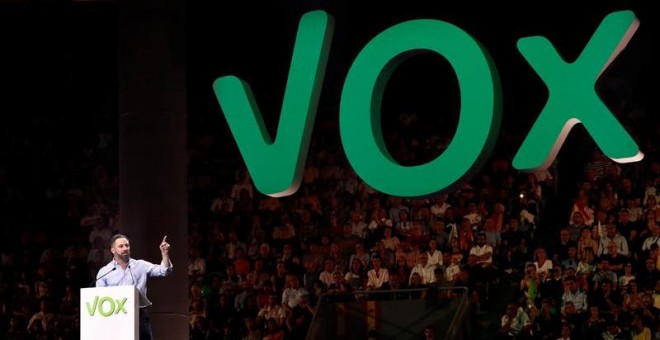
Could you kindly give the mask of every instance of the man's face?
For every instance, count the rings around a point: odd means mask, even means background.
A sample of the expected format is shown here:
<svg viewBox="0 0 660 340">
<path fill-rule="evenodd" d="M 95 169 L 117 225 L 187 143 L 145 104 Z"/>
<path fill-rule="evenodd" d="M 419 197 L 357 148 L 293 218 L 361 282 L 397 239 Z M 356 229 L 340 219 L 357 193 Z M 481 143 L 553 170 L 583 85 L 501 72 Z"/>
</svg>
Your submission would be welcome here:
<svg viewBox="0 0 660 340">
<path fill-rule="evenodd" d="M 484 236 L 479 236 L 477 239 L 479 245 L 482 246 L 486 243 L 486 237 Z"/>
<path fill-rule="evenodd" d="M 565 313 L 568 314 L 574 314 L 576 313 L 576 309 L 573 303 L 567 303 L 565 307 Z"/>
<path fill-rule="evenodd" d="M 114 242 L 111 248 L 111 252 L 112 252 L 114 257 L 116 258 L 118 257 L 122 258 L 127 259 L 130 257 L 130 245 L 128 239 L 124 238 L 119 238 L 114 241 Z"/>
<path fill-rule="evenodd" d="M 616 235 L 616 231 L 617 231 L 614 225 L 610 224 L 606 227 L 606 232 L 608 237 L 614 237 Z"/>
<path fill-rule="evenodd" d="M 653 235 L 660 235 L 660 226 L 656 225 L 654 225 L 650 227 L 650 229 Z"/>
<path fill-rule="evenodd" d="M 536 267 L 533 265 L 529 265 L 531 266 L 527 266 L 526 270 L 526 274 L 532 276 L 536 275 Z"/>
<path fill-rule="evenodd" d="M 576 256 L 577 252 L 577 251 L 575 247 L 569 247 L 568 250 L 568 254 L 570 258 L 572 258 Z"/>
<path fill-rule="evenodd" d="M 275 306 L 277 303 L 277 297 L 273 295 L 270 295 L 268 298 L 268 304 L 271 306 Z"/>
<path fill-rule="evenodd" d="M 649 196 L 647 199 L 647 206 L 649 207 L 653 207 L 657 204 L 655 196 Z"/>
<path fill-rule="evenodd" d="M 299 286 L 299 282 L 297 277 L 292 275 L 287 278 L 289 284 L 292 288 L 297 289 Z"/>
<path fill-rule="evenodd" d="M 506 311 L 509 316 L 515 316 L 517 313 L 518 309 L 516 305 L 514 304 L 509 304 Z"/>
<path fill-rule="evenodd" d="M 344 224 L 343 229 L 344 235 L 351 235 L 352 233 L 352 228 L 351 224 Z"/>
<path fill-rule="evenodd" d="M 614 323 L 608 323 L 607 328 L 609 333 L 612 334 L 618 334 L 618 328 L 616 324 Z"/>
<path fill-rule="evenodd" d="M 339 272 L 334 272 L 332 275 L 332 277 L 333 281 L 337 282 L 341 281 L 342 277 L 341 273 Z"/>
<path fill-rule="evenodd" d="M 573 286 L 573 281 L 571 280 L 565 280 L 564 283 L 564 289 L 567 290 L 572 290 Z"/>
<path fill-rule="evenodd" d="M 330 260 L 326 260 L 324 263 L 324 269 L 327 271 L 332 271 L 334 267 L 334 262 Z"/>
<path fill-rule="evenodd" d="M 577 225 L 581 225 L 583 223 L 583 219 L 582 214 L 578 213 L 575 213 L 572 217 L 573 224 Z"/>
<path fill-rule="evenodd" d="M 646 259 L 645 266 L 646 268 L 649 272 L 654 270 L 655 266 L 655 264 L 653 260 L 652 259 L 648 259 L 647 261 Z"/>
</svg>

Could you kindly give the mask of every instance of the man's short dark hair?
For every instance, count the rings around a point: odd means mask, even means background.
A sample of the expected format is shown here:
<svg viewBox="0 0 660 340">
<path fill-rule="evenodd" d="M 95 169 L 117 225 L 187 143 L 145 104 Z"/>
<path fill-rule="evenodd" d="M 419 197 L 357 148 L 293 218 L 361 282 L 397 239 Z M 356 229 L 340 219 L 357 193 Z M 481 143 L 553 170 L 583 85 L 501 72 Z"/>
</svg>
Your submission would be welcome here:
<svg viewBox="0 0 660 340">
<path fill-rule="evenodd" d="M 112 247 L 117 239 L 123 238 L 128 239 L 125 235 L 121 234 L 114 234 L 116 235 L 112 236 L 109 242 L 110 249 Z"/>
</svg>

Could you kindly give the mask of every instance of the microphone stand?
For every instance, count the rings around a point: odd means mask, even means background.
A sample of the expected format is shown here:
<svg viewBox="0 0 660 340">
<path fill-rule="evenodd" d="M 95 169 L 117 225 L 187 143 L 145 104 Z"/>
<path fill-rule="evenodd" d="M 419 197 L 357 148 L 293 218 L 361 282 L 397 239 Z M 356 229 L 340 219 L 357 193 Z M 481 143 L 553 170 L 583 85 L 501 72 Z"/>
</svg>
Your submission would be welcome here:
<svg viewBox="0 0 660 340">
<path fill-rule="evenodd" d="M 148 299 L 142 292 L 140 289 L 137 289 L 140 298 L 139 305 L 141 309 L 144 305 L 145 307 L 151 305 L 151 303 Z M 132 273 L 131 265 L 129 263 L 127 266 L 130 275 L 133 282 L 133 286 L 136 286 L 136 282 Z"/>
<path fill-rule="evenodd" d="M 117 269 L 118 268 L 114 267 L 106 273 L 94 280 L 89 283 L 88 287 L 92 287 L 92 285 L 95 285 L 98 281 L 102 279 Z"/>
</svg>

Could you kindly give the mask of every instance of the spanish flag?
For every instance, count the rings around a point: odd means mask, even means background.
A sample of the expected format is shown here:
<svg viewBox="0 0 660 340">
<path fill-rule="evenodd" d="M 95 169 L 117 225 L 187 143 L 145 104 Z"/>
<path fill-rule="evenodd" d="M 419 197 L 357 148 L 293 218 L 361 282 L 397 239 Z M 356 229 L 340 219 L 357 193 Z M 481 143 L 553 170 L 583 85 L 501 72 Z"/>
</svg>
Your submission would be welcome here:
<svg viewBox="0 0 660 340">
<path fill-rule="evenodd" d="M 378 301 L 369 301 L 369 299 L 366 303 L 366 312 L 367 330 L 380 330 L 380 307 Z"/>
</svg>

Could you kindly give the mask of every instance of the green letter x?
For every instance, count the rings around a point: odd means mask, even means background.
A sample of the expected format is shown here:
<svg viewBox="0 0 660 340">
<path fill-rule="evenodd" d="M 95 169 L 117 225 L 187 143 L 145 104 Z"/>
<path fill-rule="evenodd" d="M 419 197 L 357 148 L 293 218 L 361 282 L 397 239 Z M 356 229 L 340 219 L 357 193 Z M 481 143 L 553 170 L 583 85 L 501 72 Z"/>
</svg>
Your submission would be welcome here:
<svg viewBox="0 0 660 340">
<path fill-rule="evenodd" d="M 548 40 L 543 37 L 529 37 L 518 40 L 518 47 L 521 53 L 547 85 L 549 90 L 549 99 L 513 161 L 513 166 L 520 170 L 545 169 L 551 164 L 569 132 L 575 124 L 582 123 L 596 143 L 609 158 L 621 163 L 640 161 L 643 157 L 636 143 L 616 119 L 598 96 L 595 89 L 596 80 L 623 49 L 639 26 L 639 22 L 631 11 L 622 11 L 609 14 L 600 25 L 577 60 L 572 63 L 565 63 Z"/>
</svg>

